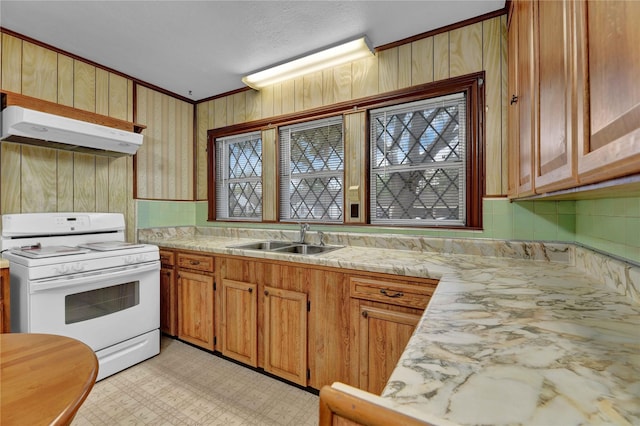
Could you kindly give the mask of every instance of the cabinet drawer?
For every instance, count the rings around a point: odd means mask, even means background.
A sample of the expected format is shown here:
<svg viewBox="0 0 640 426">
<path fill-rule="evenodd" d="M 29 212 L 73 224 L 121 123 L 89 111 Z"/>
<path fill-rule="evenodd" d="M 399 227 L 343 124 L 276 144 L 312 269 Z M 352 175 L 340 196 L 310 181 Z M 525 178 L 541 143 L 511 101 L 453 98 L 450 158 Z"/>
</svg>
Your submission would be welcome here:
<svg viewBox="0 0 640 426">
<path fill-rule="evenodd" d="M 194 254 L 178 253 L 178 266 L 182 268 L 210 272 L 214 272 L 214 260 L 212 256 L 200 255 Z"/>
<path fill-rule="evenodd" d="M 175 264 L 175 253 L 171 251 L 160 249 L 159 252 L 160 259 L 162 266 L 174 266 Z"/>
<path fill-rule="evenodd" d="M 372 279 L 357 277 L 350 277 L 350 297 L 396 305 L 421 309 L 425 309 L 437 285 L 436 280 L 432 283 L 414 283 L 388 281 L 377 279 Z"/>
</svg>

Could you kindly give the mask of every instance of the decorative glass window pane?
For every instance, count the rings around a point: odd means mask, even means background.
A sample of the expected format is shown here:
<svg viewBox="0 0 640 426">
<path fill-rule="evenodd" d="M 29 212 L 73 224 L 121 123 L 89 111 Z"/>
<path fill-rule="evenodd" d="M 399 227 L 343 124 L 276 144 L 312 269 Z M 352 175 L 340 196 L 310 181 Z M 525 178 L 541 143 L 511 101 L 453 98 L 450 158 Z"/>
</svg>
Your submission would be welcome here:
<svg viewBox="0 0 640 426">
<path fill-rule="evenodd" d="M 343 139 L 342 116 L 284 127 L 280 128 L 280 212 L 281 220 L 291 220 L 325 222 L 342 222 L 343 212 L 344 146 Z"/>
<path fill-rule="evenodd" d="M 376 224 L 411 225 L 464 225 L 466 214 L 466 100 L 464 94 L 460 93 L 371 111 L 370 195 L 371 223 Z"/>
<path fill-rule="evenodd" d="M 216 157 L 216 218 L 221 219 L 261 220 L 262 216 L 262 141 L 260 132 L 251 133 L 216 139 L 215 143 Z"/>
</svg>

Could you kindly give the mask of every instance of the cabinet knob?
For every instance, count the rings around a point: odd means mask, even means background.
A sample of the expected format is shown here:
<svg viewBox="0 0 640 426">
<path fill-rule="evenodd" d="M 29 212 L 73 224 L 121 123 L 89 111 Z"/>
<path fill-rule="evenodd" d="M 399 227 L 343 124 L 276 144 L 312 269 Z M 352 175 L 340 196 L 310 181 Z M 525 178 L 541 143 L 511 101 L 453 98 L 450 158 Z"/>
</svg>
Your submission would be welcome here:
<svg viewBox="0 0 640 426">
<path fill-rule="evenodd" d="M 388 297 L 392 298 L 396 298 L 401 297 L 404 295 L 402 292 L 390 293 L 386 290 L 388 289 L 380 289 L 380 293 Z"/>
<path fill-rule="evenodd" d="M 368 312 L 366 311 L 362 311 L 361 314 L 364 318 L 368 318 Z"/>
<path fill-rule="evenodd" d="M 514 95 L 512 95 L 512 97 L 510 101 L 511 106 L 512 105 L 518 102 L 518 96 Z"/>
<path fill-rule="evenodd" d="M 266 289 L 264 292 L 265 297 L 266 296 L 270 295 L 269 294 L 269 293 Z"/>
<path fill-rule="evenodd" d="M 248 288 L 248 292 L 251 293 L 253 292 L 253 288 Z"/>
</svg>

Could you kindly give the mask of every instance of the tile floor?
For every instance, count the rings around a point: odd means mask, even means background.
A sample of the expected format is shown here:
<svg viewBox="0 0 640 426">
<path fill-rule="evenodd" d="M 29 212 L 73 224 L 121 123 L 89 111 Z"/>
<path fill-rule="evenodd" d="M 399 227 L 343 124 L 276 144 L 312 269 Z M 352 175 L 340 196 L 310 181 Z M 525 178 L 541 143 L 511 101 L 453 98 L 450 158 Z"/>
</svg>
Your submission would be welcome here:
<svg viewBox="0 0 640 426">
<path fill-rule="evenodd" d="M 74 419 L 72 426 L 97 425 L 307 425 L 318 425 L 318 400 L 317 396 L 173 339 L 162 337 L 161 353 L 157 356 L 97 383 Z"/>
</svg>

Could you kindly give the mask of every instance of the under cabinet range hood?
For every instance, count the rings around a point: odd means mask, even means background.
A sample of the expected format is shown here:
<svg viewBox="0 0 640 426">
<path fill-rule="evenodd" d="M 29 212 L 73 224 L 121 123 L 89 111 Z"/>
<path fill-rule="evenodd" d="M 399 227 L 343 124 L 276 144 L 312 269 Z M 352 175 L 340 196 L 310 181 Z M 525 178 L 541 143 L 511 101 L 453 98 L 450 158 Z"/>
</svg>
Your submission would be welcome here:
<svg viewBox="0 0 640 426">
<path fill-rule="evenodd" d="M 75 151 L 106 155 L 114 157 L 135 154 L 143 141 L 143 135 L 141 134 L 65 117 L 33 110 L 14 105 L 6 107 L 2 112 L 2 133 L 1 140 Z"/>
</svg>

